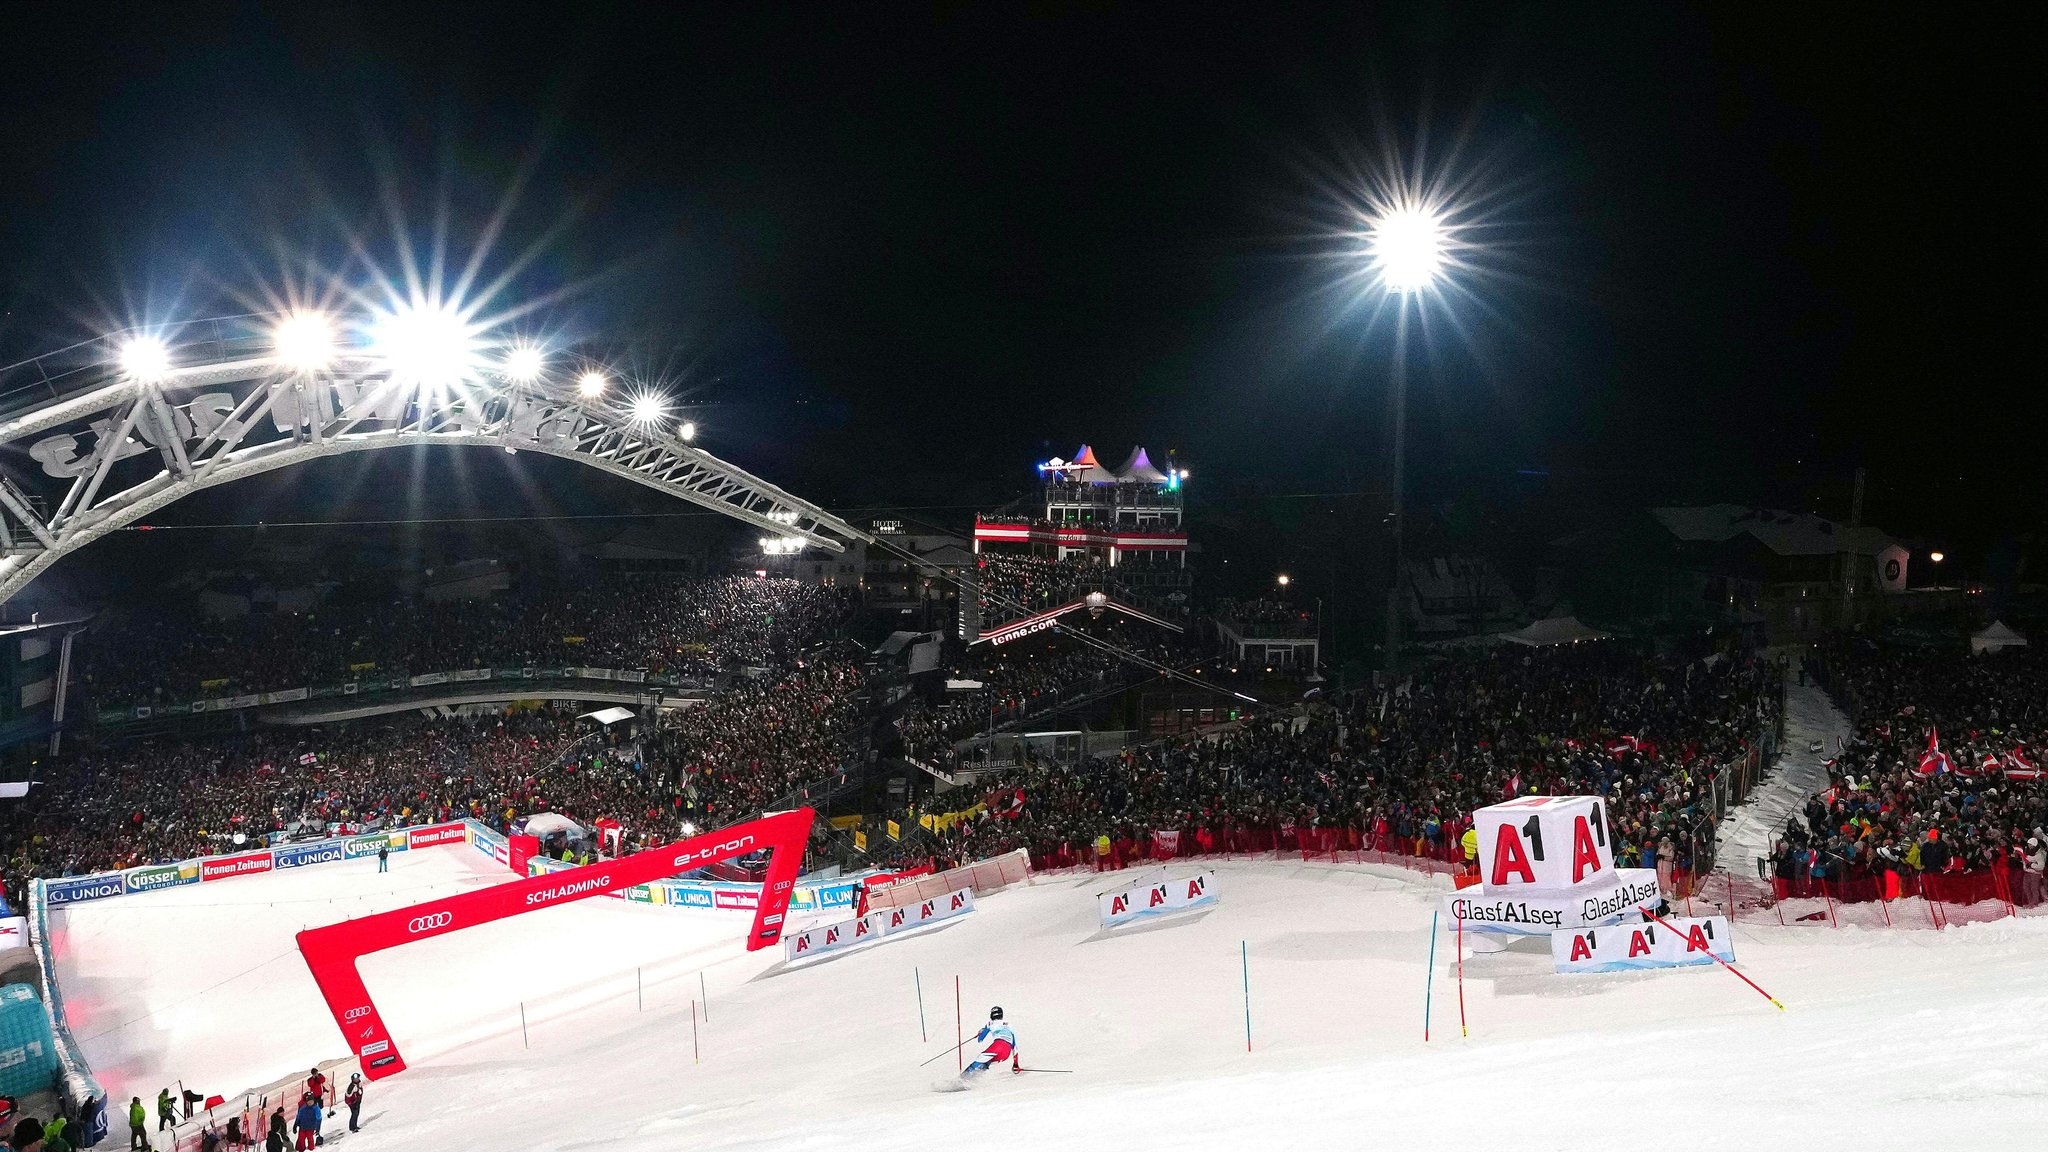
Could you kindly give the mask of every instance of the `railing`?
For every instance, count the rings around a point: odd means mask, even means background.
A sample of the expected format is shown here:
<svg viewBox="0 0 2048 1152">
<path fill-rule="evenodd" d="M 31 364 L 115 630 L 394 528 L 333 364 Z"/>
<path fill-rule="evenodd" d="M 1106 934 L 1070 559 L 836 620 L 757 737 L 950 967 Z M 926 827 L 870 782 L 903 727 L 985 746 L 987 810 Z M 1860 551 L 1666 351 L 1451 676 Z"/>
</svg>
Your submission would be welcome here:
<svg viewBox="0 0 2048 1152">
<path fill-rule="evenodd" d="M 40 967 L 39 983 L 44 1009 L 49 1018 L 61 1075 L 61 1091 L 68 1102 L 70 1115 L 83 1115 L 86 1101 L 97 1100 L 103 1110 L 107 1103 L 104 1090 L 95 1077 L 67 1023 L 61 993 L 55 975 L 54 957 L 48 943 L 47 904 L 43 893 L 44 881 L 36 879 L 30 883 L 28 928 Z"/>
</svg>

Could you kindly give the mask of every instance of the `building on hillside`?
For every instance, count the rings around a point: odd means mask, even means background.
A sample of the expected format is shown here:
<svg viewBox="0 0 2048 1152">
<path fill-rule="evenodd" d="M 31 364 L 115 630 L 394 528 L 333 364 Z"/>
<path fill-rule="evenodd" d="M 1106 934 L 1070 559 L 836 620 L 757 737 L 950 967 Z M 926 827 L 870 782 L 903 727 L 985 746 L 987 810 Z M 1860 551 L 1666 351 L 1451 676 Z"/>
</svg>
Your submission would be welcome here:
<svg viewBox="0 0 2048 1152">
<path fill-rule="evenodd" d="M 1514 629 L 1527 620 L 1524 605 L 1493 565 L 1485 558 L 1452 556 L 1406 563 L 1401 597 L 1406 606 L 1408 635 L 1421 642 L 1495 634 Z"/>
<path fill-rule="evenodd" d="M 1614 525 L 1575 533 L 1551 542 L 1549 566 L 1558 588 L 1582 617 L 1614 626 L 1641 629 L 1727 627 L 1755 643 L 1788 643 L 1829 631 L 1859 627 L 1895 615 L 1906 588 L 1910 552 L 1879 528 L 1841 524 L 1813 514 L 1719 504 L 1655 508 Z"/>
</svg>

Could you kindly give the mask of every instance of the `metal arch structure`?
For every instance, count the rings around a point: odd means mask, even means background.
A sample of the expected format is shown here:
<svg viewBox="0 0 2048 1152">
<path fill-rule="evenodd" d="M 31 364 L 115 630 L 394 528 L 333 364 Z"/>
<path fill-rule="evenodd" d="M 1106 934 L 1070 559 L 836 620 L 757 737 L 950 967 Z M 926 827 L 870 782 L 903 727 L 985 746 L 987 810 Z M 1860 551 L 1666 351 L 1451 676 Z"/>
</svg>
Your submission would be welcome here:
<svg viewBox="0 0 2048 1152">
<path fill-rule="evenodd" d="M 834 551 L 870 536 L 843 520 L 682 440 L 673 431 L 633 417 L 629 407 L 545 380 L 519 381 L 486 377 L 448 386 L 406 381 L 369 356 L 344 354 L 318 373 L 298 372 L 271 355 L 233 357 L 171 369 L 156 381 L 114 378 L 68 395 L 54 395 L 0 417 L 0 604 L 13 596 L 57 560 L 194 492 L 324 457 L 407 445 L 445 444 L 535 452 L 573 460 L 756 526 L 783 538 Z"/>
</svg>

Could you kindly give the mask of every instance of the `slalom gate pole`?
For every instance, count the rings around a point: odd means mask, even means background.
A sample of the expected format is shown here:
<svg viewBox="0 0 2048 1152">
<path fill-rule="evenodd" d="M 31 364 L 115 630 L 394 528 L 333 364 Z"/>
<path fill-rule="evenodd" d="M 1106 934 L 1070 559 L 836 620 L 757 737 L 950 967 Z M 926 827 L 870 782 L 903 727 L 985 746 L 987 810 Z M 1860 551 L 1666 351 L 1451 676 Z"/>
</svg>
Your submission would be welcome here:
<svg viewBox="0 0 2048 1152">
<path fill-rule="evenodd" d="M 523 1047 L 530 1048 L 530 1042 L 527 1031 L 527 1025 L 523 1002 L 519 1004 L 520 1015 L 522 1030 L 522 1037 Z"/>
<path fill-rule="evenodd" d="M 693 999 L 692 1007 L 693 1063 L 701 1064 L 701 1051 L 698 1036 L 698 1003 Z"/>
<path fill-rule="evenodd" d="M 1252 1052 L 1252 1028 L 1249 993 L 1248 942 L 1241 940 L 1241 956 L 1243 972 L 1247 1053 Z"/>
<path fill-rule="evenodd" d="M 700 968 L 700 995 L 704 1008 L 704 1019 L 708 1024 L 708 988 L 705 982 L 705 972 Z"/>
<path fill-rule="evenodd" d="M 1457 944 L 1457 978 L 1458 996 L 1461 1030 L 1461 1037 L 1469 1037 L 1466 1019 L 1465 1001 L 1462 977 L 1462 960 L 1463 956 L 1462 937 L 1462 915 L 1456 918 Z"/>
<path fill-rule="evenodd" d="M 1709 951 L 1708 955 L 1718 963 L 1736 976 L 1782 1011 L 1786 1010 L 1785 1006 L 1727 961 Z M 1641 912 L 1663 926 L 1676 935 L 1683 935 L 1673 926 L 1646 907 Z"/>
<path fill-rule="evenodd" d="M 914 982 L 916 990 L 920 1025 L 921 1043 L 928 1043 L 929 1041 L 921 992 L 921 974 L 918 969 L 914 967 Z"/>
<path fill-rule="evenodd" d="M 1426 973 L 1425 1012 L 1425 1028 L 1424 1037 L 1426 1044 L 1429 1039 L 1430 1013 L 1431 996 L 1433 989 L 1434 953 L 1438 923 L 1438 912 L 1433 910 L 1429 949 L 1429 957 Z"/>
<path fill-rule="evenodd" d="M 636 1011 L 644 1011 L 644 1002 L 642 972 L 641 968 L 636 967 Z"/>
<path fill-rule="evenodd" d="M 954 1051 L 959 1052 L 964 1046 L 964 1026 L 961 1003 L 960 978 L 956 973 L 956 1036 L 958 1040 Z M 964 1053 L 959 1062 L 960 1070 L 964 1071 Z"/>
</svg>

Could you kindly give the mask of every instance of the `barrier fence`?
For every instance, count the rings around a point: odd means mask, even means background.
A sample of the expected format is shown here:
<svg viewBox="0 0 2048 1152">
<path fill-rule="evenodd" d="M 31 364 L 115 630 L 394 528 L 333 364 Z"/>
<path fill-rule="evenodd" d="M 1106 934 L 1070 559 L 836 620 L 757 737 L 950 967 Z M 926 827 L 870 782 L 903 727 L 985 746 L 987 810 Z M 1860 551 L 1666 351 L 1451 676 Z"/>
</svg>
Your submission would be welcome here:
<svg viewBox="0 0 2048 1152">
<path fill-rule="evenodd" d="M 1926 875 L 1890 871 L 1840 879 L 1802 878 L 1745 878 L 1722 872 L 1706 879 L 1690 897 L 1693 911 L 1719 909 L 1734 923 L 1780 927 L 1865 928 L 1939 930 L 1957 924 L 1982 923 L 2015 917 L 2048 901 L 2048 888 L 2040 874 L 1999 866 L 1967 872 Z"/>
</svg>

